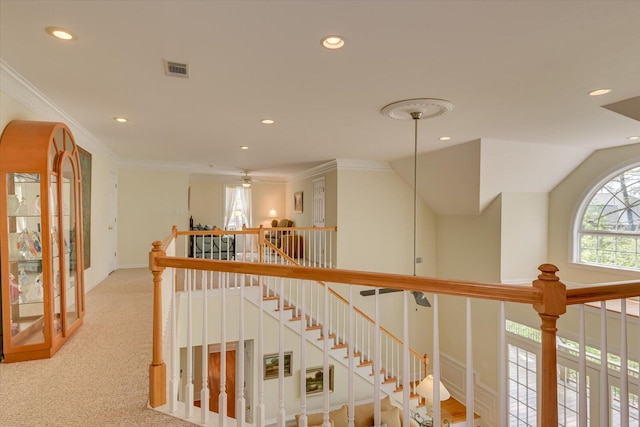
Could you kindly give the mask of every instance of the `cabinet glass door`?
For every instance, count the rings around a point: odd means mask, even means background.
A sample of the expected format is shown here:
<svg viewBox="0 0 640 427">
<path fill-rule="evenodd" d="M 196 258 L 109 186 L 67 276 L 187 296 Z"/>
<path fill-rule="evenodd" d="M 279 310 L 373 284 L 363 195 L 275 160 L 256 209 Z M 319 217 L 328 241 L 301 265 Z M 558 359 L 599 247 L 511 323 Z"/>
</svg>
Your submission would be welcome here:
<svg viewBox="0 0 640 427">
<path fill-rule="evenodd" d="M 75 179 L 74 170 L 69 157 L 65 157 L 63 162 L 61 174 L 62 182 L 62 228 L 61 233 L 67 243 L 65 245 L 63 282 L 64 288 L 64 299 L 66 318 L 66 328 L 69 328 L 79 317 L 77 287 L 78 283 L 77 270 L 77 247 L 78 243 L 77 236 L 77 220 L 76 216 L 77 208 L 74 188 L 75 184 Z"/>
<path fill-rule="evenodd" d="M 42 244 L 41 233 L 42 224 L 40 212 L 40 175 L 33 173 L 8 173 L 7 178 L 7 213 L 9 244 L 10 317 L 10 325 L 12 345 L 26 345 L 43 343 L 45 339 L 44 330 L 44 302 Z"/>
</svg>

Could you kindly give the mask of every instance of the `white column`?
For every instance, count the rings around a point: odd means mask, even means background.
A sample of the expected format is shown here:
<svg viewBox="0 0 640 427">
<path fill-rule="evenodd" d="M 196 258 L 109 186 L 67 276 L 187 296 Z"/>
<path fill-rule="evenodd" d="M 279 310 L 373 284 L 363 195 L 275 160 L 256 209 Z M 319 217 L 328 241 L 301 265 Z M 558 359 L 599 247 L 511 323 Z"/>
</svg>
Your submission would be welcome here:
<svg viewBox="0 0 640 427">
<path fill-rule="evenodd" d="M 285 401 L 284 378 L 284 311 L 285 313 L 284 304 L 284 278 L 278 278 L 279 282 L 279 323 L 278 327 L 279 335 L 278 378 L 278 408 L 277 419 L 278 427 L 285 427 L 286 422 Z"/>
<path fill-rule="evenodd" d="M 348 361 L 348 427 L 354 427 L 355 407 L 355 386 L 354 382 L 355 364 L 356 339 L 355 332 L 353 298 L 353 285 L 349 285 L 349 321 L 348 344 L 349 342 L 348 353 L 349 358 Z"/>
<path fill-rule="evenodd" d="M 328 325 L 329 320 L 329 301 L 328 282 L 323 287 L 323 301 L 324 305 L 323 316 L 323 373 L 323 420 L 322 427 L 330 427 L 329 414 L 329 338 L 329 333 L 330 333 Z"/>
</svg>

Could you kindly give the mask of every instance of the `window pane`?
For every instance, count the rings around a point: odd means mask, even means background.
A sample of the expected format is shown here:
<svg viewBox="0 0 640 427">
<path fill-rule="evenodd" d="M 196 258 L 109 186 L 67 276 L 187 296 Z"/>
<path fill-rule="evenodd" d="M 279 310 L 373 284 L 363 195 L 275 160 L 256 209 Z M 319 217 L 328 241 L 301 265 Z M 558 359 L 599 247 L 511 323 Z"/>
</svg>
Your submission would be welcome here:
<svg viewBox="0 0 640 427">
<path fill-rule="evenodd" d="M 580 231 L 576 237 L 578 245 L 578 261 L 580 262 L 635 269 L 640 269 L 638 247 L 638 242 L 640 235 L 640 165 L 619 174 L 597 190 L 590 200 L 582 214 Z M 590 232 L 597 232 L 597 235 Z"/>
</svg>

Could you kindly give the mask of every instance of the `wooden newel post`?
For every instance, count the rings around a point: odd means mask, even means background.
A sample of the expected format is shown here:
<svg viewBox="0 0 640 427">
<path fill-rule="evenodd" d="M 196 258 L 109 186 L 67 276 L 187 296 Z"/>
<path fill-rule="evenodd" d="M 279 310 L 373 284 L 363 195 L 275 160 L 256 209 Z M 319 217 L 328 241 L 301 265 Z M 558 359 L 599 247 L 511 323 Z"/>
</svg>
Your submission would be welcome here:
<svg viewBox="0 0 640 427">
<path fill-rule="evenodd" d="M 542 290 L 542 301 L 538 304 L 534 304 L 534 309 L 538 312 L 541 319 L 542 345 L 542 360 L 541 403 L 540 426 L 558 426 L 557 382 L 556 323 L 559 317 L 566 312 L 566 287 L 556 275 L 558 268 L 551 264 L 544 264 L 537 268 L 542 272 L 533 283 L 534 288 Z"/>
<path fill-rule="evenodd" d="M 162 344 L 162 275 L 164 268 L 156 265 L 156 256 L 166 256 L 165 251 L 161 249 L 162 242 L 156 241 L 152 243 L 153 248 L 149 253 L 149 267 L 153 275 L 154 290 L 153 311 L 153 331 L 152 354 L 152 362 L 149 368 L 149 405 L 154 408 L 166 404 L 166 366 L 163 360 Z"/>
</svg>

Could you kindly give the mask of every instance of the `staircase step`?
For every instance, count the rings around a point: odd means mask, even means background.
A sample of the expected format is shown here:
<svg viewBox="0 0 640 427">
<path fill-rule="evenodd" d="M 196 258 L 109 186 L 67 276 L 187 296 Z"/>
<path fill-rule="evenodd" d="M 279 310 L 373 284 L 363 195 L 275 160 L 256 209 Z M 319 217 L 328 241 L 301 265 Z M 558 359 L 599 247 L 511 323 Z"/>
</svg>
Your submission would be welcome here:
<svg viewBox="0 0 640 427">
<path fill-rule="evenodd" d="M 334 339 L 336 338 L 336 334 L 334 333 L 328 335 L 329 339 Z M 322 335 L 317 339 L 320 341 L 324 339 L 324 336 Z"/>
<path fill-rule="evenodd" d="M 344 343 L 340 344 L 337 344 L 332 347 L 332 349 L 337 349 L 348 348 L 348 344 Z"/>
<path fill-rule="evenodd" d="M 310 325 L 312 326 L 307 326 L 306 330 L 319 330 L 323 328 L 322 325 Z"/>
<path fill-rule="evenodd" d="M 285 305 L 284 308 L 285 312 L 287 310 L 291 310 L 295 309 L 295 306 L 291 305 Z M 280 308 L 276 308 L 275 311 L 280 311 Z"/>
<path fill-rule="evenodd" d="M 345 359 L 349 358 L 349 356 L 352 356 L 358 358 L 362 356 L 362 353 L 360 352 L 356 352 L 352 354 L 350 353 L 348 353 L 345 357 Z"/>
<path fill-rule="evenodd" d="M 265 301 L 278 300 L 280 299 L 279 296 L 274 295 L 272 296 L 263 296 L 263 300 Z"/>
<path fill-rule="evenodd" d="M 395 377 L 387 377 L 383 382 L 383 384 L 397 383 L 397 378 Z"/>
<path fill-rule="evenodd" d="M 373 361 L 367 360 L 365 361 L 361 361 L 358 365 L 358 367 L 371 366 L 373 365 Z"/>
</svg>

